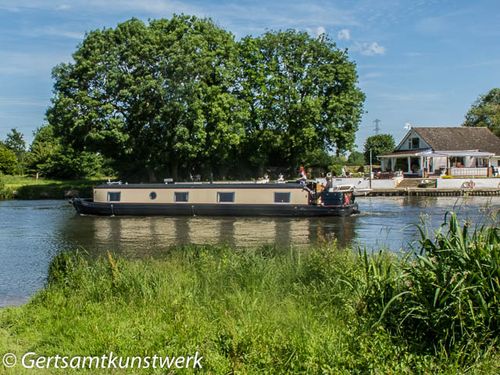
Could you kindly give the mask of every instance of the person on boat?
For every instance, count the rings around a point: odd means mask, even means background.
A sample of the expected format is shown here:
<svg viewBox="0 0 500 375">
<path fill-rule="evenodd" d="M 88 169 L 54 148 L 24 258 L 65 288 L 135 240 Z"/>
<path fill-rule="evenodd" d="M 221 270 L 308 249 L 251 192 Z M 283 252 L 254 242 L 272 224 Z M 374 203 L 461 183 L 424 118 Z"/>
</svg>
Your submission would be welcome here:
<svg viewBox="0 0 500 375">
<path fill-rule="evenodd" d="M 328 174 L 327 172 L 326 178 L 325 176 L 326 182 L 324 186 L 324 190 L 328 191 L 329 189 L 333 187 L 332 173 L 331 175 L 330 171 Z"/>
<path fill-rule="evenodd" d="M 277 183 L 284 183 L 286 182 L 284 178 L 283 174 L 279 174 L 279 176 L 277 180 Z"/>
<path fill-rule="evenodd" d="M 303 166 L 300 166 L 299 171 L 299 182 L 304 185 L 306 184 L 307 179 L 307 175 L 305 170 Z"/>
</svg>

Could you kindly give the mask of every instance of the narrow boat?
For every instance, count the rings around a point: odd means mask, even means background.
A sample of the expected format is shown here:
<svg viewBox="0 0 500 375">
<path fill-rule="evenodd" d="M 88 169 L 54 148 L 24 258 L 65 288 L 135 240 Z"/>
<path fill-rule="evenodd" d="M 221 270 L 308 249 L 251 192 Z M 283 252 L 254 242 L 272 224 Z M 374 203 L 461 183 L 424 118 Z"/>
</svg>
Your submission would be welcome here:
<svg viewBox="0 0 500 375">
<path fill-rule="evenodd" d="M 78 213 L 88 215 L 137 215 L 146 216 L 153 215 L 176 216 L 272 216 L 308 217 L 327 216 L 345 216 L 358 212 L 358 207 L 352 190 L 339 190 L 332 188 L 325 189 L 321 184 L 315 182 L 301 183 L 176 183 L 154 184 L 131 184 L 109 183 L 96 186 L 93 191 L 93 199 L 74 198 L 71 202 Z"/>
</svg>

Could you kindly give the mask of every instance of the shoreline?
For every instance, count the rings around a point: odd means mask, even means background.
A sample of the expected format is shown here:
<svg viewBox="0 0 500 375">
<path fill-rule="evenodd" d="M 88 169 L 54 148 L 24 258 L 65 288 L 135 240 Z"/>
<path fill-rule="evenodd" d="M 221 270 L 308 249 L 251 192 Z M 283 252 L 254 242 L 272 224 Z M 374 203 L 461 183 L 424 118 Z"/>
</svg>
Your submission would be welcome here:
<svg viewBox="0 0 500 375">
<path fill-rule="evenodd" d="M 102 182 L 104 178 L 73 180 L 52 180 L 38 179 L 22 176 L 0 176 L 0 201 L 13 200 L 33 200 L 56 199 L 65 199 L 77 196 L 91 196 L 93 187 Z"/>
<path fill-rule="evenodd" d="M 374 189 L 365 196 L 432 196 L 436 197 L 459 196 L 500 196 L 500 188 L 466 188 L 460 189 L 438 188 L 394 188 L 390 189 Z"/>
</svg>

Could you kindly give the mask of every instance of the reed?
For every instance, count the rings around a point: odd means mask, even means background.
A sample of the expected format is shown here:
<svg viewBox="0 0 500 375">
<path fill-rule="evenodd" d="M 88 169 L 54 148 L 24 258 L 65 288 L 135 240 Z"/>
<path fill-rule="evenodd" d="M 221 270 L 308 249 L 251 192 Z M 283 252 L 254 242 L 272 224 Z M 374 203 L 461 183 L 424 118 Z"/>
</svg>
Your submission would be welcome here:
<svg viewBox="0 0 500 375">
<path fill-rule="evenodd" d="M 476 356 L 497 347 L 500 334 L 500 229 L 496 227 L 486 227 L 472 228 L 467 223 L 461 226 L 455 214 L 451 213 L 446 221 L 433 237 L 429 236 L 423 226 L 418 227 L 421 235 L 419 254 L 412 258 L 406 257 L 399 262 L 399 269 L 394 269 L 393 262 L 382 262 L 380 256 L 365 258 L 365 273 L 367 280 L 367 291 L 364 299 L 370 307 L 370 312 L 377 317 L 377 321 L 399 337 L 403 338 L 416 349 L 420 351 L 437 353 L 443 351 L 450 353 L 459 347 L 464 355 Z"/>
</svg>

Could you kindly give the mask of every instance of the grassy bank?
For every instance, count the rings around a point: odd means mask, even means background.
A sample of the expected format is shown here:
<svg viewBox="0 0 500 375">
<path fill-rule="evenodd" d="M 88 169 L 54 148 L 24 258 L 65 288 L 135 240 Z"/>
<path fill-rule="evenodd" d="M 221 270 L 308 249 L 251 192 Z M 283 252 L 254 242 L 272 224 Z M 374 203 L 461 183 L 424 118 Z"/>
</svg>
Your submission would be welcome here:
<svg viewBox="0 0 500 375">
<path fill-rule="evenodd" d="M 500 371 L 498 349 L 499 323 L 499 279 L 500 241 L 498 229 L 486 229 L 469 234 L 452 219 L 443 233 L 434 240 L 424 239 L 425 256 L 401 259 L 386 253 L 369 255 L 328 247 L 301 252 L 262 248 L 251 251 L 219 247 L 197 246 L 171 249 L 166 259 L 134 261 L 114 258 L 111 254 L 91 261 L 82 253 L 66 253 L 55 258 L 50 267 L 48 285 L 26 305 L 0 310 L 0 353 L 13 352 L 19 355 L 31 351 L 41 355 L 103 355 L 111 351 L 121 356 L 176 355 L 193 354 L 197 351 L 203 356 L 203 371 L 214 374 L 237 373 L 245 374 L 400 373 L 471 373 L 495 374 Z M 154 370 L 136 370 L 127 373 L 150 373 Z M 23 373 L 18 366 L 12 373 Z M 94 369 L 88 373 L 106 373 Z M 53 373 L 46 369 L 35 373 Z M 108 373 L 125 373 L 123 369 Z"/>
<path fill-rule="evenodd" d="M 92 187 L 105 180 L 96 178 L 79 180 L 56 180 L 40 178 L 36 179 L 32 177 L 24 176 L 14 176 L 4 175 L 0 177 L 0 200 L 13 199 L 63 199 L 68 197 L 77 195 L 83 197 L 90 197 L 92 194 Z"/>
</svg>

